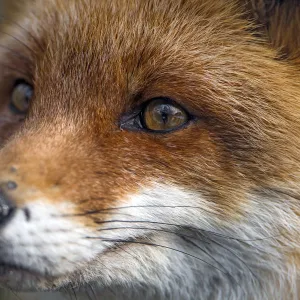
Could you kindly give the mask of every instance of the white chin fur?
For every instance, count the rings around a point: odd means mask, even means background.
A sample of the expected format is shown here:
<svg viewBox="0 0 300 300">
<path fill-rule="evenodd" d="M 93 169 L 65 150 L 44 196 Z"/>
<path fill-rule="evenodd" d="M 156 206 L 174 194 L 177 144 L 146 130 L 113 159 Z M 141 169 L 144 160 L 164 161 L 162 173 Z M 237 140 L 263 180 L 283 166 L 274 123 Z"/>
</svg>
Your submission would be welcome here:
<svg viewBox="0 0 300 300">
<path fill-rule="evenodd" d="M 72 205 L 67 203 L 56 205 L 51 205 L 44 198 L 27 205 L 26 208 L 30 213 L 30 219 L 28 220 L 23 209 L 18 209 L 13 217 L 3 229 L 0 235 L 1 246 L 0 251 L 1 262 L 13 268 L 8 272 L 2 271 L 0 278 L 0 282 L 5 282 L 13 288 L 30 288 L 25 285 L 31 284 L 34 286 L 35 279 L 45 276 L 50 277 L 55 276 L 59 276 L 65 273 L 74 271 L 82 261 L 87 261 L 93 259 L 105 246 L 95 245 L 95 241 L 82 238 L 85 236 L 91 235 L 91 231 L 81 224 L 71 220 L 71 218 L 59 217 L 64 213 L 72 209 Z"/>
<path fill-rule="evenodd" d="M 255 196 L 249 195 L 249 200 L 242 209 L 246 212 L 239 221 L 222 220 L 222 224 L 217 222 L 218 216 L 216 204 L 204 199 L 201 195 L 178 187 L 164 184 L 152 184 L 152 187 L 144 188 L 137 194 L 129 196 L 119 204 L 120 209 L 113 209 L 106 217 L 107 223 L 99 224 L 98 228 L 88 229 L 74 218 L 57 217 L 68 210 L 68 204 L 53 206 L 42 200 L 28 206 L 32 215 L 29 223 L 21 209 L 1 233 L 1 243 L 8 246 L 0 247 L 0 257 L 5 257 L 5 262 L 23 267 L 47 276 L 32 277 L 22 274 L 12 273 L 6 284 L 11 286 L 13 281 L 18 282 L 27 282 L 24 287 L 52 288 L 66 285 L 79 286 L 92 283 L 101 296 L 107 286 L 115 291 L 108 299 L 130 299 L 134 297 L 148 299 L 284 299 L 289 288 L 290 299 L 297 299 L 297 280 L 299 273 L 285 262 L 281 250 L 282 244 L 280 238 L 276 238 L 280 228 L 286 228 L 288 224 L 298 224 L 291 219 L 297 217 L 291 207 L 282 205 L 282 199 Z M 294 232 L 300 228 L 287 228 Z"/>
</svg>

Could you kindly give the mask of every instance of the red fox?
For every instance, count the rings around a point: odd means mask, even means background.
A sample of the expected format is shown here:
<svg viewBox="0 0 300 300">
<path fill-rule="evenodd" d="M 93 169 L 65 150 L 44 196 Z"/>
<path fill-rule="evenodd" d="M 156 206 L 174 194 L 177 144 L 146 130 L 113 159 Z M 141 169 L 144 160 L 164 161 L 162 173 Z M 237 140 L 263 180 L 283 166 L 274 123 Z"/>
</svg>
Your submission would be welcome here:
<svg viewBox="0 0 300 300">
<path fill-rule="evenodd" d="M 25 2 L 17 13 L 9 12 L 2 17 L 0 45 L 1 148 L 0 158 L 0 283 L 4 287 L 19 291 L 38 291 L 93 288 L 96 299 L 139 299 L 264 300 L 299 299 L 300 293 L 300 6 L 298 1 L 194 0 L 35 0 Z"/>
</svg>

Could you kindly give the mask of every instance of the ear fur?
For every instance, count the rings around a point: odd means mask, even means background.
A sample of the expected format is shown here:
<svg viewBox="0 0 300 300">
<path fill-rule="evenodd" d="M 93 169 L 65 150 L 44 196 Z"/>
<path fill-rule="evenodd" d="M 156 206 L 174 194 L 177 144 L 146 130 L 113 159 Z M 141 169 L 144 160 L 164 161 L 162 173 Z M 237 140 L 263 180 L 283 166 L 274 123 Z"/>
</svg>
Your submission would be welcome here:
<svg viewBox="0 0 300 300">
<path fill-rule="evenodd" d="M 273 47 L 277 48 L 280 57 L 288 59 L 300 65 L 300 0 L 250 0 L 250 4 L 252 7 L 254 19 L 263 26 L 263 29 Z"/>
</svg>

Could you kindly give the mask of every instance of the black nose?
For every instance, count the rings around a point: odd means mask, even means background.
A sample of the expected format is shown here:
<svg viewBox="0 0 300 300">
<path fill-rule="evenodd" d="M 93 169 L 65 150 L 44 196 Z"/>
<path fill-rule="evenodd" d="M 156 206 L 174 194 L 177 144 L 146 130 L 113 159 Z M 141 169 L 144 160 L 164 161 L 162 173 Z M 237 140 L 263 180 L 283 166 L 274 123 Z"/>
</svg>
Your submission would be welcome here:
<svg viewBox="0 0 300 300">
<path fill-rule="evenodd" d="M 4 184 L 2 184 L 0 190 L 0 226 L 3 226 L 12 216 L 16 208 L 13 202 L 9 197 L 5 191 L 8 190 L 13 190 L 17 188 L 17 184 L 15 182 L 11 182 L 11 181 Z"/>
</svg>

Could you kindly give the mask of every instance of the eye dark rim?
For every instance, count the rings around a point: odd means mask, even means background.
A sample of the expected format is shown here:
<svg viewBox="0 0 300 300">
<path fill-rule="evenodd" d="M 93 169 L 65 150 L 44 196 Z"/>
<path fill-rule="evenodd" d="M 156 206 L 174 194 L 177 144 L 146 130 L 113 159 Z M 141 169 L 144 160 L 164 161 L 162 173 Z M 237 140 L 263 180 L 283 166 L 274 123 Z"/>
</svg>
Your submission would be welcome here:
<svg viewBox="0 0 300 300">
<path fill-rule="evenodd" d="M 10 98 L 12 97 L 14 90 L 17 86 L 21 84 L 25 84 L 28 85 L 33 91 L 33 86 L 24 79 L 17 79 L 14 84 L 13 86 L 10 94 L 11 96 Z M 15 114 L 19 115 L 23 115 L 23 116 L 27 114 L 27 111 L 25 112 L 20 111 L 12 102 L 12 99 L 10 99 L 10 100 L 9 107 L 11 111 Z"/>
<path fill-rule="evenodd" d="M 187 110 L 171 98 L 163 96 L 159 96 L 150 99 L 145 102 L 141 105 L 129 113 L 124 115 L 121 120 L 120 124 L 120 128 L 125 130 L 132 131 L 136 131 L 145 132 L 153 134 L 165 134 L 174 132 L 183 129 L 188 126 L 189 126 L 192 121 L 196 119 L 195 116 L 191 115 Z M 155 130 L 149 129 L 143 121 L 142 117 L 144 113 L 147 106 L 151 102 L 156 100 L 163 100 L 167 103 L 171 105 L 178 106 L 186 113 L 187 117 L 187 121 L 181 125 L 177 127 L 165 130 Z"/>
</svg>

